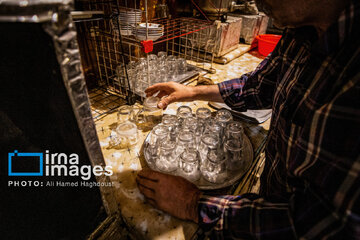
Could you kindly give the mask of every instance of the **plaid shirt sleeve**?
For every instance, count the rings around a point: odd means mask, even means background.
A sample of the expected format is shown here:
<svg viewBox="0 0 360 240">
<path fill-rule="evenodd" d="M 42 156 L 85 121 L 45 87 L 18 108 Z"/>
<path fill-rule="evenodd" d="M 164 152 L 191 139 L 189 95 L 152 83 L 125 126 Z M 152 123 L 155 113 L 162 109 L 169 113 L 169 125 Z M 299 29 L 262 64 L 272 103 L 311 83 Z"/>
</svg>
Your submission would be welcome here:
<svg viewBox="0 0 360 240">
<path fill-rule="evenodd" d="M 225 103 L 232 109 L 238 111 L 245 111 L 248 109 L 267 109 L 271 108 L 273 101 L 273 96 L 276 88 L 277 76 L 281 63 L 279 55 L 284 44 L 284 39 L 281 39 L 272 53 L 261 62 L 253 72 L 245 74 L 238 78 L 222 82 L 218 84 L 220 93 Z"/>
<path fill-rule="evenodd" d="M 288 178 L 293 179 L 290 191 L 286 201 L 282 201 L 265 199 L 256 194 L 247 194 L 240 196 L 231 196 L 227 195 L 218 197 L 202 196 L 198 203 L 199 219 L 200 226 L 206 231 L 213 229 L 211 239 L 247 238 L 276 239 L 325 239 L 332 238 L 339 239 L 339 232 L 342 239 L 360 239 L 360 191 L 358 187 L 360 183 L 360 159 L 359 155 L 360 143 L 359 138 L 360 112 L 358 106 L 360 93 L 359 74 L 353 78 L 348 80 L 333 99 L 315 112 L 311 122 L 317 124 L 309 124 L 314 140 L 309 144 L 301 139 L 308 139 L 309 135 L 300 136 L 297 149 L 296 161 L 301 163 L 301 171 L 293 170 L 289 167 Z M 300 180 L 303 184 L 297 184 Z"/>
</svg>

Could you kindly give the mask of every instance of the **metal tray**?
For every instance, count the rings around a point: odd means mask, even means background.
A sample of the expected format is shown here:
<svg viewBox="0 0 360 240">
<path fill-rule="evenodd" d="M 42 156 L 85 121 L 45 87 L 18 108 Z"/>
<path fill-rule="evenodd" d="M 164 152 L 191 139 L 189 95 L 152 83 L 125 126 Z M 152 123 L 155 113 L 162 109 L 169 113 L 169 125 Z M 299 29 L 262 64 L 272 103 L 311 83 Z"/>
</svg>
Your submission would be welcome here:
<svg viewBox="0 0 360 240">
<path fill-rule="evenodd" d="M 215 184 L 207 181 L 201 176 L 199 180 L 193 182 L 199 189 L 204 190 L 212 190 L 219 189 L 231 186 L 245 174 L 249 169 L 251 165 L 253 158 L 253 150 L 252 145 L 248 137 L 244 133 L 244 145 L 243 158 L 245 162 L 245 167 L 236 171 L 228 171 L 228 176 L 226 180 L 222 183 Z M 149 145 L 149 142 L 151 131 L 147 136 L 144 142 L 143 148 L 143 152 L 145 160 L 149 168 L 156 171 L 162 172 L 156 167 L 155 162 L 151 161 L 147 150 Z M 163 172 L 172 175 L 180 175 L 177 169 L 176 171 L 168 173 L 169 172 Z"/>
</svg>

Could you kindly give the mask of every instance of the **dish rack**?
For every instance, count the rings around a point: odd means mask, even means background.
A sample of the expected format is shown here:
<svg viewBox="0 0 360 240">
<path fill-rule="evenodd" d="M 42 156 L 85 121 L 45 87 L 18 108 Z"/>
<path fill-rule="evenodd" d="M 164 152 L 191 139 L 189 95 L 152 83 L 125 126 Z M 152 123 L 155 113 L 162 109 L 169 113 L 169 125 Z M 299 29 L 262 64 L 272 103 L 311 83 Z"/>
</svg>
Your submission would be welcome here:
<svg viewBox="0 0 360 240">
<path fill-rule="evenodd" d="M 82 18 L 77 15 L 73 16 L 79 35 L 79 39 L 83 65 L 88 65 L 84 67 L 85 76 L 88 81 L 87 74 L 91 74 L 92 83 L 87 85 L 104 89 L 114 95 L 121 97 L 128 104 L 133 104 L 136 100 L 141 99 L 145 95 L 139 96 L 130 85 L 128 73 L 128 65 L 130 61 L 138 62 L 140 58 L 146 58 L 149 64 L 149 54 L 156 54 L 160 51 L 165 51 L 169 55 L 174 55 L 186 59 L 191 73 L 178 81 L 181 82 L 195 76 L 202 71 L 215 71 L 212 67 L 214 52 L 215 41 L 210 36 L 209 32 L 213 30 L 216 26 L 212 24 L 209 20 L 204 20 L 186 17 L 176 18 L 152 18 L 148 17 L 148 11 L 147 0 L 142 0 L 143 7 L 138 6 L 139 1 L 120 1 L 112 0 L 108 1 L 90 0 L 77 0 L 75 3 L 75 9 L 87 13 L 87 17 Z M 123 14 L 120 18 L 120 13 L 127 13 L 136 19 L 135 24 L 142 22 L 146 27 L 146 34 L 152 33 L 148 27 L 150 23 L 158 24 L 163 29 L 161 36 L 156 36 L 156 40 L 144 41 L 140 40 L 133 35 L 134 26 L 130 26 L 134 21 L 124 24 L 124 19 Z M 141 12 L 141 20 L 137 19 L 140 14 Z M 92 11 L 97 15 L 91 16 Z M 109 108 L 106 112 L 113 110 Z"/>
</svg>

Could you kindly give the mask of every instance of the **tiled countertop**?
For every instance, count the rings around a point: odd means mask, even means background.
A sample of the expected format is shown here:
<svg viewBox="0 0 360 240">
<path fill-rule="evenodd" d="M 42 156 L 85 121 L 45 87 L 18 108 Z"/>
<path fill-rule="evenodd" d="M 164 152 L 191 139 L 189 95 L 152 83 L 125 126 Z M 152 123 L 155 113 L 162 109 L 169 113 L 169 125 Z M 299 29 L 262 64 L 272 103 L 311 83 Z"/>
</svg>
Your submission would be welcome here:
<svg viewBox="0 0 360 240">
<path fill-rule="evenodd" d="M 114 175 L 111 178 L 115 190 L 115 194 L 124 219 L 132 231 L 140 238 L 153 239 L 191 239 L 197 229 L 197 225 L 191 222 L 180 220 L 154 208 L 146 202 L 143 196 L 138 189 L 135 180 L 137 172 L 146 166 L 144 161 L 141 156 L 142 144 L 148 132 L 143 132 L 139 130 L 139 141 L 134 147 L 127 149 L 117 149 L 110 147 L 109 143 L 111 131 L 114 131 L 117 125 L 117 113 L 113 112 L 95 122 L 101 146 L 106 164 L 113 166 Z M 244 73 L 254 70 L 261 60 L 261 59 L 247 53 L 226 65 L 213 64 L 217 72 L 206 76 L 210 78 L 216 83 L 229 79 L 237 77 Z M 254 150 L 260 149 L 264 141 L 269 125 L 269 120 L 264 123 L 259 125 L 254 125 L 245 123 L 245 131 L 252 143 Z M 175 103 L 170 105 L 164 113 L 171 114 L 175 114 L 178 107 L 182 105 L 190 106 L 195 112 L 198 107 L 208 107 L 213 111 L 206 102 L 199 101 L 188 103 Z"/>
</svg>

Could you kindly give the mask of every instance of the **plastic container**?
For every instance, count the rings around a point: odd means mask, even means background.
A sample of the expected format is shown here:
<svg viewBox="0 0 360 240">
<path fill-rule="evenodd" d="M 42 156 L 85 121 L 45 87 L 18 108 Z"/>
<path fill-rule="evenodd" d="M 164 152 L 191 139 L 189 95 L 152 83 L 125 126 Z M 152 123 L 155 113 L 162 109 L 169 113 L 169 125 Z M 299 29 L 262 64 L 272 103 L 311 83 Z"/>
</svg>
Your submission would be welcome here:
<svg viewBox="0 0 360 240">
<path fill-rule="evenodd" d="M 270 54 L 274 49 L 278 42 L 281 38 L 281 35 L 265 34 L 261 35 L 259 35 L 255 38 L 258 40 L 258 50 L 260 54 L 266 56 Z"/>
</svg>

